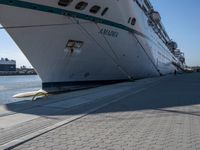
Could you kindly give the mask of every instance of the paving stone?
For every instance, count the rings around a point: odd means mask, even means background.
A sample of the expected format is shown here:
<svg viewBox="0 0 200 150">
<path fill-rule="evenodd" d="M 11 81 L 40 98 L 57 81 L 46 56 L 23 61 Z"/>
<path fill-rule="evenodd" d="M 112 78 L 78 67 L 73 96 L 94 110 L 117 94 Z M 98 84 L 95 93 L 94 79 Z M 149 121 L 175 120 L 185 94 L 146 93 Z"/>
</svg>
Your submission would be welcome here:
<svg viewBox="0 0 200 150">
<path fill-rule="evenodd" d="M 189 74 L 175 77 L 170 76 L 159 82 L 160 83 L 139 93 L 126 97 L 119 101 L 98 110 L 82 118 L 33 139 L 25 143 L 14 148 L 15 150 L 36 149 L 67 149 L 71 150 L 76 149 L 90 149 L 94 150 L 98 149 L 111 150 L 123 150 L 121 149 L 130 150 L 153 150 L 200 150 L 200 79 L 200 74 Z"/>
</svg>

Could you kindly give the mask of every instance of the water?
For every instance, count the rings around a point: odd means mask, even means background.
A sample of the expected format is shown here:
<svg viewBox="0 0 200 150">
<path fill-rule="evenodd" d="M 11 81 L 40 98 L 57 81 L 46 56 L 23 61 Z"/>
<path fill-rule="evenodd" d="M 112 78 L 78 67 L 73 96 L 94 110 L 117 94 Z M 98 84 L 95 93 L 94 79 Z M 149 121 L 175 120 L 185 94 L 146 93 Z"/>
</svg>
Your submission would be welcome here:
<svg viewBox="0 0 200 150">
<path fill-rule="evenodd" d="M 0 76 L 0 105 L 14 102 L 24 100 L 31 100 L 27 98 L 25 99 L 16 99 L 11 97 L 14 95 L 20 93 L 33 91 L 41 89 L 41 80 L 38 75 L 34 75 L 30 76 Z"/>
</svg>

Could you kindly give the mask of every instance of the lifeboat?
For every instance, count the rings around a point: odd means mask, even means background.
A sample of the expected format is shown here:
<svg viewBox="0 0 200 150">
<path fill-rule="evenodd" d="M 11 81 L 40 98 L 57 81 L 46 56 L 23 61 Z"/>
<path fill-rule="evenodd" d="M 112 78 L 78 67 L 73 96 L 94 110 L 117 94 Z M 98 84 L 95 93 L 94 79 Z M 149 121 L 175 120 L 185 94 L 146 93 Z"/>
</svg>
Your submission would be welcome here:
<svg viewBox="0 0 200 150">
<path fill-rule="evenodd" d="M 178 47 L 177 43 L 173 41 L 171 41 L 167 43 L 168 46 L 170 50 L 175 51 Z"/>
<path fill-rule="evenodd" d="M 160 23 L 161 19 L 161 17 L 159 13 L 159 12 L 153 10 L 151 13 L 151 17 L 154 22 L 159 23 Z"/>
</svg>

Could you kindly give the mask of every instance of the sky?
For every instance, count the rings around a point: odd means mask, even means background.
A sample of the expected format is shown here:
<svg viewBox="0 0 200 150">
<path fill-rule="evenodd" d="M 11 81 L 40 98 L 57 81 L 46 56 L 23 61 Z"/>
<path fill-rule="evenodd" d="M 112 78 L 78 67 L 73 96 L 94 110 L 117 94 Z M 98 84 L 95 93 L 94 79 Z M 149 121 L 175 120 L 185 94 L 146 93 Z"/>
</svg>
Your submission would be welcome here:
<svg viewBox="0 0 200 150">
<path fill-rule="evenodd" d="M 0 59 L 3 58 L 7 58 L 11 59 L 16 60 L 17 66 L 18 67 L 25 65 L 25 66 L 31 68 L 29 67 L 33 67 L 32 66 L 18 47 L 8 34 L 5 30 L 0 30 Z"/>
<path fill-rule="evenodd" d="M 185 54 L 186 60 L 186 64 L 190 66 L 194 66 L 199 65 L 200 67 L 200 0 L 151 0 L 152 4 L 156 10 L 160 12 L 162 19 L 162 21 L 164 25 L 167 32 L 172 39 L 177 42 L 178 46 Z"/>
<path fill-rule="evenodd" d="M 186 64 L 190 66 L 195 66 L 199 65 L 200 67 L 200 0 L 149 0 L 151 1 L 153 5 L 155 10 L 159 11 L 161 15 L 163 23 L 167 32 L 172 39 L 178 43 L 179 50 L 180 48 L 185 54 L 186 60 Z M 17 67 L 24 65 L 31 68 L 31 64 L 29 62 L 14 42 L 10 37 L 4 30 L 0 30 L 0 58 L 2 57 L 6 57 L 10 59 L 13 59 L 17 61 Z"/>
</svg>

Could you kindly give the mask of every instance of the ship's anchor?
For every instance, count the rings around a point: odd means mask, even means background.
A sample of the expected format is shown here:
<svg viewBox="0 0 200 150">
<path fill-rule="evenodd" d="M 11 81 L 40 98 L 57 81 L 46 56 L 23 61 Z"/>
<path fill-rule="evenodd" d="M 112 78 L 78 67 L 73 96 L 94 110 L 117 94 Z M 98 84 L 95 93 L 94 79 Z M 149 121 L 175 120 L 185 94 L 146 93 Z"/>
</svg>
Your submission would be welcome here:
<svg viewBox="0 0 200 150">
<path fill-rule="evenodd" d="M 84 43 L 83 41 L 72 40 L 68 40 L 68 42 L 67 43 L 64 51 L 67 53 L 73 54 L 74 53 L 80 53 L 81 51 L 81 49 Z"/>
</svg>

